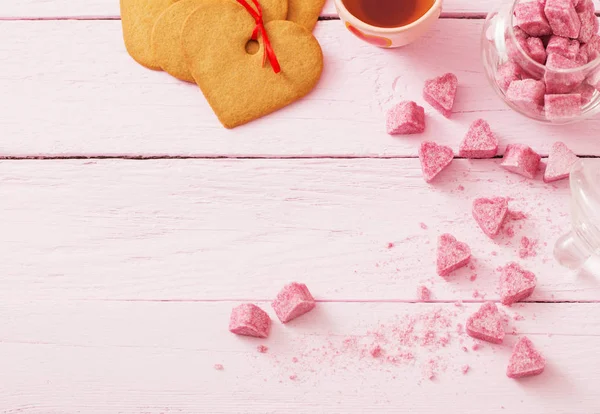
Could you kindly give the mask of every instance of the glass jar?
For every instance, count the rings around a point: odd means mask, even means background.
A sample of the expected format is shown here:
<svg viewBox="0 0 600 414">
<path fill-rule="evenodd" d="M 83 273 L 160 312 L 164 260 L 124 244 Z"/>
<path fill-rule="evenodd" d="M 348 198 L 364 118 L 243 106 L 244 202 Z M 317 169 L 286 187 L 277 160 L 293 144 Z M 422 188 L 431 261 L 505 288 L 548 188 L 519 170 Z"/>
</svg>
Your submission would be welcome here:
<svg viewBox="0 0 600 414">
<path fill-rule="evenodd" d="M 556 258 L 562 265 L 575 270 L 584 270 L 596 276 L 600 276 L 600 167 L 589 160 L 583 159 L 574 165 L 570 177 L 570 181 L 572 196 L 571 200 L 572 230 L 556 242 L 554 253 Z"/>
<path fill-rule="evenodd" d="M 524 0 L 506 1 L 488 15 L 483 28 L 481 48 L 485 73 L 496 92 L 510 108 L 528 117 L 542 122 L 554 124 L 564 124 L 576 122 L 600 113 L 600 56 L 584 64 L 580 57 L 576 58 L 581 66 L 570 69 L 556 69 L 559 65 L 547 63 L 550 67 L 539 62 L 545 61 L 544 56 L 538 57 L 539 63 L 524 49 L 529 48 L 530 37 L 516 25 L 515 8 Z M 532 102 L 531 93 L 522 93 L 528 97 L 521 99 L 517 85 L 510 87 L 511 81 L 523 81 L 527 83 L 527 87 L 536 97 Z M 550 36 L 544 36 L 536 40 L 544 53 Z M 579 99 L 573 95 L 581 95 Z"/>
</svg>

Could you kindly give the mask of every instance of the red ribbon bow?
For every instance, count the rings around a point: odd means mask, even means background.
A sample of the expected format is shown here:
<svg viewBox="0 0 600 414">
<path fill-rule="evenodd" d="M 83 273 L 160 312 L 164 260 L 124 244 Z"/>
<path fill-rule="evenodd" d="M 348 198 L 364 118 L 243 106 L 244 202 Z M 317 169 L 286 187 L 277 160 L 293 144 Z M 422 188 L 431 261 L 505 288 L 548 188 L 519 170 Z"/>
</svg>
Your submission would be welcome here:
<svg viewBox="0 0 600 414">
<path fill-rule="evenodd" d="M 252 40 L 257 40 L 259 32 L 263 39 L 264 52 L 262 65 L 264 65 L 268 57 L 271 66 L 275 73 L 279 73 L 281 70 L 280 66 L 274 51 L 271 45 L 266 31 L 264 25 L 261 6 L 257 0 L 252 0 L 256 8 L 255 11 L 252 7 L 246 0 L 237 0 L 237 2 L 246 8 L 246 9 L 255 20 L 256 25 L 252 34 Z"/>
</svg>

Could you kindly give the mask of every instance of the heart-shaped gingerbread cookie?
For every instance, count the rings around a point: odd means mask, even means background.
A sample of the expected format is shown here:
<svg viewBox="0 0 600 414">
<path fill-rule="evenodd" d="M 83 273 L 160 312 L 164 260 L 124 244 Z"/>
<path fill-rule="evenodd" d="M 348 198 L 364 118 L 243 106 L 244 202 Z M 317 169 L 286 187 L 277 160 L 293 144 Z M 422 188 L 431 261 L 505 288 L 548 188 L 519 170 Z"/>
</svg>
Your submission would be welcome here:
<svg viewBox="0 0 600 414">
<path fill-rule="evenodd" d="M 299 99 L 309 93 L 318 82 L 323 68 L 323 55 L 318 42 L 307 29 L 295 23 L 287 21 L 272 21 L 264 25 L 270 42 L 281 68 L 281 73 L 275 73 L 268 61 L 263 67 L 264 40 L 259 36 L 259 51 L 254 54 L 246 53 L 246 46 L 256 26 L 255 20 L 243 6 L 232 0 L 209 0 L 194 11 L 185 22 L 182 34 L 182 41 L 185 57 L 193 77 L 222 124 L 228 128 L 236 127 L 275 111 Z"/>
<path fill-rule="evenodd" d="M 287 20 L 289 20 L 299 24 L 312 31 L 318 20 L 319 15 L 323 8 L 326 0 L 289 0 Z"/>
<path fill-rule="evenodd" d="M 160 66 L 155 62 L 151 46 L 151 35 L 154 24 L 163 11 L 178 0 L 120 0 L 120 6 L 123 35 L 126 48 L 131 57 L 140 64 L 150 69 L 156 70 L 160 70 Z"/>
<path fill-rule="evenodd" d="M 208 0 L 180 0 L 168 7 L 157 19 L 152 32 L 151 38 L 152 50 L 155 61 L 164 71 L 181 80 L 191 82 L 195 82 L 189 70 L 183 54 L 181 35 L 184 23 L 188 16 L 197 8 L 203 5 Z M 272 20 L 284 20 L 287 14 L 288 6 L 287 0 L 261 0 L 260 4 L 263 11 L 263 19 L 265 23 Z"/>
</svg>

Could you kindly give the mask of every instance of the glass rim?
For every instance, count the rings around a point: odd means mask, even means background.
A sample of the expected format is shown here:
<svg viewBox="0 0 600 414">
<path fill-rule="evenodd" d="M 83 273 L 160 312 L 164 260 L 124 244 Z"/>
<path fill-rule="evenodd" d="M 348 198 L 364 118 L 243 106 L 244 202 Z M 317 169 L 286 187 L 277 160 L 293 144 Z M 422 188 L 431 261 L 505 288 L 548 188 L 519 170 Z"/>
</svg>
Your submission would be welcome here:
<svg viewBox="0 0 600 414">
<path fill-rule="evenodd" d="M 515 13 L 514 15 L 515 7 L 520 3 L 524 2 L 520 0 L 515 0 L 511 8 L 511 14 L 509 32 L 512 40 L 521 54 L 524 56 L 528 63 L 532 64 L 537 68 L 545 71 L 549 71 L 557 73 L 563 73 L 567 74 L 571 73 L 582 72 L 597 66 L 600 66 L 600 53 L 594 60 L 590 61 L 584 65 L 569 69 L 550 69 L 536 61 L 522 48 L 520 43 L 517 40 L 514 29 L 516 27 L 515 22 Z M 533 0 L 536 4 L 538 0 Z M 599 36 L 599 33 L 595 34 Z"/>
</svg>

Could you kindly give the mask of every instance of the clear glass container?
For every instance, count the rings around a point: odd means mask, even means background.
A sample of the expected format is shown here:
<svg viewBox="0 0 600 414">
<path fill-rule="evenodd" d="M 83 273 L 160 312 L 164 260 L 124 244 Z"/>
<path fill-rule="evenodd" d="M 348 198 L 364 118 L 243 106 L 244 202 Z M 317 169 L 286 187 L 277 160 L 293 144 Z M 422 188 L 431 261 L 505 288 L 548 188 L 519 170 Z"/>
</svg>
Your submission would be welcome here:
<svg viewBox="0 0 600 414">
<path fill-rule="evenodd" d="M 588 160 L 584 159 L 574 165 L 570 177 L 570 182 L 572 195 L 571 202 L 572 230 L 557 241 L 554 252 L 556 258 L 562 265 L 575 270 L 584 270 L 595 276 L 600 276 L 600 168 L 596 163 L 595 165 Z"/>
<path fill-rule="evenodd" d="M 515 7 L 524 0 L 500 1 L 497 9 L 488 14 L 483 29 L 481 47 L 485 73 L 496 92 L 510 108 L 528 117 L 545 123 L 558 124 L 572 123 L 600 114 L 600 55 L 595 59 L 573 69 L 550 69 L 533 59 L 525 50 L 528 46 L 523 37 L 527 35 L 515 26 L 516 20 L 514 16 Z M 515 80 L 532 79 L 553 87 L 546 88 L 545 94 L 580 94 L 582 98 L 576 112 L 557 116 L 555 111 L 548 110 L 549 105 L 544 106 L 544 100 L 538 105 L 530 105 L 506 96 L 510 78 Z M 543 40 L 544 47 L 547 47 L 548 35 Z"/>
</svg>

